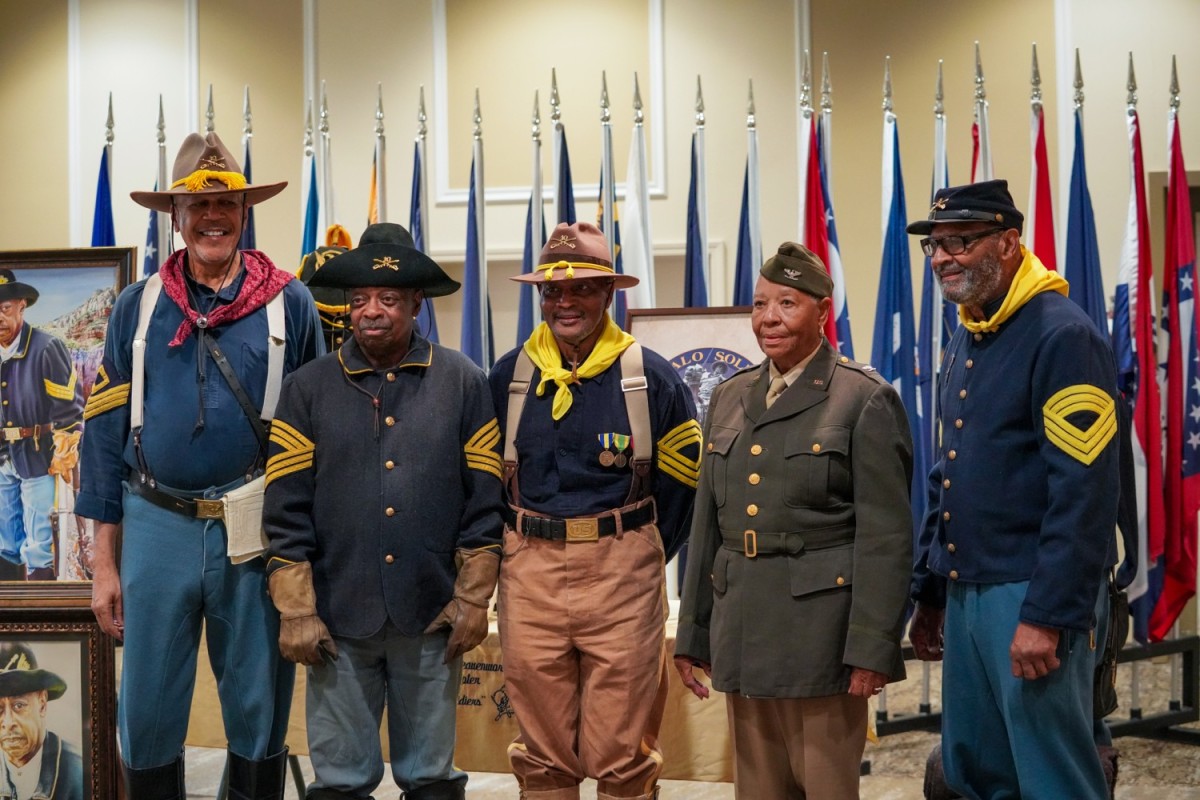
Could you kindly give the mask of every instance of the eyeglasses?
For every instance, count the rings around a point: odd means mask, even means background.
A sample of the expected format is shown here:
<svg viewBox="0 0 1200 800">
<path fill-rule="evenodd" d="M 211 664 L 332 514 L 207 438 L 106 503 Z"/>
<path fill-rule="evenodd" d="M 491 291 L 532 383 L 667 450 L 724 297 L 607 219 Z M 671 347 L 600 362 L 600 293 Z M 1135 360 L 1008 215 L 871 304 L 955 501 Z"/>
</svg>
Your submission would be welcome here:
<svg viewBox="0 0 1200 800">
<path fill-rule="evenodd" d="M 933 256 L 939 247 L 948 255 L 958 255 L 964 253 L 972 243 L 1001 232 L 1006 228 L 994 228 L 977 234 L 955 235 L 936 238 L 922 238 L 919 243 L 924 254 L 929 257 Z"/>
</svg>

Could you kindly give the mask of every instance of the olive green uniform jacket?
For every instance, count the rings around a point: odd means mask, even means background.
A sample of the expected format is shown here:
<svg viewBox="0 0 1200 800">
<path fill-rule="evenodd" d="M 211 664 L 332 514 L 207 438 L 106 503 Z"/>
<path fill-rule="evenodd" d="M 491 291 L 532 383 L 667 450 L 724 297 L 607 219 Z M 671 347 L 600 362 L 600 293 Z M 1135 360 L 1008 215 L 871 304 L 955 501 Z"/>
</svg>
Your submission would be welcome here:
<svg viewBox="0 0 1200 800">
<path fill-rule="evenodd" d="M 715 390 L 704 425 L 704 446 L 675 653 L 712 664 L 713 687 L 723 692 L 768 698 L 820 697 L 847 691 L 852 667 L 863 667 L 901 680 L 905 674 L 900 649 L 906 594 L 912 563 L 912 518 L 910 512 L 912 445 L 908 422 L 897 393 L 872 368 L 849 361 L 824 343 L 799 378 L 767 409 L 764 401 L 769 381 L 769 362 L 735 375 Z"/>
</svg>

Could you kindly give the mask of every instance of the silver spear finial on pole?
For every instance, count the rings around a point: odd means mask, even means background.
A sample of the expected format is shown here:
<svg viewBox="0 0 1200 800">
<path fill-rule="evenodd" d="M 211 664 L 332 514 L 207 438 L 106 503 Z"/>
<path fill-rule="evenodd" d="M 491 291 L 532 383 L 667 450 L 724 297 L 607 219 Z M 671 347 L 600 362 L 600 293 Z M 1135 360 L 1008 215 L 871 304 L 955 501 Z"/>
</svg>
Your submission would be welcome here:
<svg viewBox="0 0 1200 800">
<path fill-rule="evenodd" d="M 601 119 L 602 123 L 609 123 L 611 119 L 609 99 L 606 78 L 606 72 L 602 70 L 602 88 L 600 101 L 601 113 Z"/>
<path fill-rule="evenodd" d="M 752 78 L 748 83 L 747 126 L 748 129 L 754 129 L 756 126 L 756 113 Z"/>
<path fill-rule="evenodd" d="M 1127 98 L 1127 105 L 1130 114 L 1134 113 L 1138 101 L 1137 92 L 1137 86 L 1132 53 L 1130 50 L 1128 57 Z"/>
<path fill-rule="evenodd" d="M 243 137 L 248 138 L 253 136 L 252 123 L 252 116 L 249 85 L 247 83 L 244 88 L 243 117 Z"/>
<path fill-rule="evenodd" d="M 887 114 L 893 113 L 893 105 L 892 86 L 890 68 L 890 56 L 885 56 L 885 70 L 883 88 L 883 96 L 882 109 Z"/>
<path fill-rule="evenodd" d="M 383 107 L 382 102 L 382 84 L 377 82 L 377 104 L 375 112 L 375 125 L 374 129 L 376 142 L 375 164 L 376 208 L 377 222 L 387 222 L 386 159 L 386 142 Z"/>
<path fill-rule="evenodd" d="M 206 133 L 213 133 L 215 130 L 215 117 L 213 97 L 213 87 L 211 82 L 208 87 L 208 92 L 206 114 Z"/>
<path fill-rule="evenodd" d="M 702 128 L 705 124 L 705 108 L 702 91 L 701 80 L 700 75 L 697 75 L 696 90 L 696 97 L 694 109 L 695 111 L 695 125 Z"/>
<path fill-rule="evenodd" d="M 811 96 L 812 83 L 810 57 L 810 52 L 806 49 L 803 53 L 801 80 L 799 103 L 802 113 L 805 119 L 810 118 L 812 113 Z"/>
<path fill-rule="evenodd" d="M 474 126 L 473 131 L 473 138 L 480 141 L 482 137 L 482 121 L 480 99 L 479 91 L 477 86 L 474 93 L 474 99 L 473 122 Z"/>
<path fill-rule="evenodd" d="M 552 74 L 551 91 L 549 101 L 551 109 L 551 121 L 557 126 L 560 122 L 561 113 L 560 106 L 560 98 L 557 84 L 556 73 L 556 69 L 552 67 Z"/>
<path fill-rule="evenodd" d="M 640 89 L 637 74 L 635 70 L 634 75 L 634 89 L 633 98 L 634 120 L 634 125 L 640 125 L 644 124 L 643 102 L 640 93 Z"/>
<path fill-rule="evenodd" d="M 423 84 L 419 90 L 419 101 L 417 118 L 418 122 L 418 131 L 417 136 L 421 141 L 425 140 L 427 133 L 427 117 L 425 105 L 424 90 Z"/>
<path fill-rule="evenodd" d="M 1041 109 L 1042 104 L 1041 76 L 1038 62 L 1036 42 L 1032 44 L 1031 85 L 1031 104 L 1035 112 Z"/>
<path fill-rule="evenodd" d="M 944 105 L 943 63 L 943 59 L 939 59 L 936 85 L 935 92 L 935 102 L 934 109 L 935 118 L 943 118 L 945 114 Z"/>
<path fill-rule="evenodd" d="M 1170 88 L 1170 107 L 1173 111 L 1177 111 L 1180 105 L 1180 88 L 1177 71 L 1176 56 L 1172 55 L 1171 77 Z"/>
<path fill-rule="evenodd" d="M 828 52 L 823 52 L 823 60 L 822 67 L 823 71 L 822 80 L 822 94 L 820 104 L 823 113 L 831 111 L 832 107 L 832 103 L 831 96 L 832 92 Z"/>
<path fill-rule="evenodd" d="M 975 52 L 975 90 L 974 94 L 976 102 L 983 101 L 986 97 L 985 82 L 981 60 L 979 41 L 974 42 Z"/>
<path fill-rule="evenodd" d="M 1081 67 L 1079 48 L 1075 48 L 1075 72 L 1073 85 L 1074 89 L 1073 99 L 1075 109 L 1082 109 L 1084 102 L 1084 94 L 1083 90 L 1084 84 Z"/>
</svg>

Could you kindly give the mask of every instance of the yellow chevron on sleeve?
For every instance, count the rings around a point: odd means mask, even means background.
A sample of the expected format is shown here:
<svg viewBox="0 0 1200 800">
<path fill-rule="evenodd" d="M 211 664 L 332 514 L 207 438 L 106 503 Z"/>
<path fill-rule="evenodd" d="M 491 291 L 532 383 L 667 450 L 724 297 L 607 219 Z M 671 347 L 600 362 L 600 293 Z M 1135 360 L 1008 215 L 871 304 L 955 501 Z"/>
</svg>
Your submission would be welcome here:
<svg viewBox="0 0 1200 800">
<path fill-rule="evenodd" d="M 1064 388 L 1048 399 L 1043 407 L 1043 420 L 1047 439 L 1068 455 L 1088 466 L 1102 453 L 1117 431 L 1117 422 L 1114 401 L 1107 393 L 1094 386 L 1085 383 Z M 1082 429 L 1068 421 L 1068 417 L 1079 412 L 1094 413 L 1096 417 L 1086 429 Z"/>
<path fill-rule="evenodd" d="M 658 456 L 657 463 L 659 470 L 677 480 L 684 485 L 694 489 L 698 483 L 700 445 L 702 436 L 700 427 L 696 420 L 687 420 L 665 434 L 657 443 Z M 697 445 L 697 457 L 693 459 L 684 454 L 683 450 L 693 445 Z"/>
<path fill-rule="evenodd" d="M 57 399 L 69 401 L 74 399 L 76 385 L 78 380 L 78 376 L 76 370 L 72 367 L 68 383 L 64 385 L 55 383 L 48 379 L 43 379 L 45 389 L 48 396 Z"/>
<path fill-rule="evenodd" d="M 282 450 L 269 458 L 265 469 L 265 483 L 269 486 L 271 482 L 285 476 L 311 467 L 313 463 L 315 447 L 314 443 L 292 426 L 278 418 L 271 423 L 270 441 L 279 446 Z"/>
<path fill-rule="evenodd" d="M 493 475 L 498 479 L 502 479 L 502 460 L 496 448 L 500 440 L 500 431 L 496 417 L 492 418 L 473 435 L 464 446 L 464 452 L 468 468 L 479 470 Z"/>
<path fill-rule="evenodd" d="M 109 377 L 105 366 L 102 363 L 98 370 L 96 378 L 93 383 L 92 390 L 93 393 L 101 392 L 107 388 L 112 380 Z"/>
<path fill-rule="evenodd" d="M 94 388 L 86 403 L 84 411 L 84 419 L 87 420 L 98 415 L 126 405 L 129 401 L 130 387 L 129 383 L 122 383 L 108 388 L 102 391 L 98 391 Z"/>
</svg>

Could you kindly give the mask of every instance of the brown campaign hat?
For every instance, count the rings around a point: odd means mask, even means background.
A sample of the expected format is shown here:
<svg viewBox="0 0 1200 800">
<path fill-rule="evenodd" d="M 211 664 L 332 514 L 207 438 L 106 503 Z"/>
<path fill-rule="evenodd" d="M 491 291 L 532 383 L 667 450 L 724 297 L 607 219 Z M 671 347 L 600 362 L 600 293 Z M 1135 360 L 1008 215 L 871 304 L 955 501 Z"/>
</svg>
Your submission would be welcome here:
<svg viewBox="0 0 1200 800">
<path fill-rule="evenodd" d="M 239 164 L 214 131 L 203 136 L 197 133 L 189 134 L 182 143 L 173 167 L 171 187 L 161 191 L 133 191 L 130 195 L 133 200 L 144 207 L 163 212 L 171 212 L 173 197 L 200 194 L 244 194 L 248 205 L 253 205 L 275 196 L 287 186 L 287 181 L 252 186 L 247 182 Z"/>
<path fill-rule="evenodd" d="M 833 282 L 822 260 L 814 253 L 802 245 L 792 242 L 785 242 L 779 246 L 777 253 L 768 258 L 760 270 L 760 274 L 771 282 L 792 287 L 818 298 L 832 297 Z"/>
<path fill-rule="evenodd" d="M 555 228 L 542 250 L 537 265 L 532 272 L 509 277 L 514 281 L 537 284 L 549 281 L 601 278 L 613 279 L 616 289 L 635 287 L 640 281 L 636 276 L 621 274 L 614 270 L 611 255 L 606 242 L 604 233 L 595 225 L 585 222 L 578 222 L 573 224 L 561 223 Z"/>
</svg>

